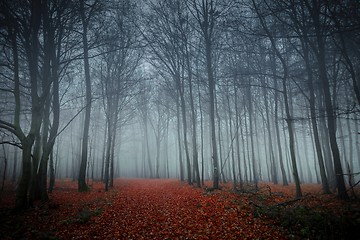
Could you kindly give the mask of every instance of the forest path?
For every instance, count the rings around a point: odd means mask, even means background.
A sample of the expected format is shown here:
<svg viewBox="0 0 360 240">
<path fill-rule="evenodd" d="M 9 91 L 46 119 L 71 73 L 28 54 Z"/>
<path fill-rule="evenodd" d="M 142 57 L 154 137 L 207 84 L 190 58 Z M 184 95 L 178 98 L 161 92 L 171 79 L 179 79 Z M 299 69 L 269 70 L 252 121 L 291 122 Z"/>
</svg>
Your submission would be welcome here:
<svg viewBox="0 0 360 240">
<path fill-rule="evenodd" d="M 150 179 L 116 179 L 115 186 L 105 193 L 103 182 L 90 182 L 91 191 L 78 193 L 77 188 L 77 182 L 69 179 L 57 181 L 56 186 L 50 197 L 51 201 L 47 203 L 39 203 L 33 208 L 23 212 L 14 213 L 4 206 L 0 206 L 0 239 L 122 239 L 126 240 L 151 239 L 256 239 L 286 239 L 285 233 L 270 220 L 254 217 L 254 207 L 246 196 L 236 194 L 228 188 L 224 187 L 223 190 L 207 191 L 185 184 L 181 184 L 178 180 Z M 7 200 L 3 199 L 3 205 L 7 202 L 14 202 L 14 195 Z"/>
<path fill-rule="evenodd" d="M 254 239 L 258 238 L 265 239 L 284 239 L 274 226 L 259 219 L 254 218 L 252 214 L 252 208 L 243 203 L 233 194 L 228 191 L 218 191 L 205 194 L 204 190 L 181 184 L 177 180 L 135 179 L 128 180 L 121 180 L 113 190 L 112 200 L 104 210 L 102 214 L 93 228 L 91 235 L 101 238 L 112 239 Z"/>
<path fill-rule="evenodd" d="M 15 200 L 15 187 L 10 185 L 0 201 L 0 239 L 122 239 L 126 240 L 135 239 L 293 239 L 317 239 L 321 236 L 326 239 L 360 239 L 358 230 L 359 226 L 360 207 L 358 200 L 345 203 L 334 196 L 321 194 L 321 185 L 302 185 L 307 197 L 294 201 L 295 186 L 283 186 L 264 183 L 260 184 L 259 191 L 255 195 L 250 186 L 245 187 L 241 194 L 234 192 L 230 186 L 222 186 L 222 190 L 208 191 L 181 183 L 177 180 L 151 179 L 117 179 L 113 188 L 105 193 L 103 181 L 89 181 L 90 192 L 77 192 L 77 182 L 70 179 L 62 179 L 57 181 L 49 202 L 38 202 L 31 208 L 24 211 L 13 211 Z M 290 203 L 285 207 L 280 209 L 274 207 L 281 203 Z M 285 230 L 279 226 L 286 226 Z"/>
</svg>

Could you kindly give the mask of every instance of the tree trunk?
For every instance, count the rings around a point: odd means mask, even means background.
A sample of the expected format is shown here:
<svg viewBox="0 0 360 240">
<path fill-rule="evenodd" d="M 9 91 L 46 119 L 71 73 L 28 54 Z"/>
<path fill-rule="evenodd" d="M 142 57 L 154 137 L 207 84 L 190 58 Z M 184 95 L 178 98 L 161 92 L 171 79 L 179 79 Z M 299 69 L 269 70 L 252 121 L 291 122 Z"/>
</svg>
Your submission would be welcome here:
<svg viewBox="0 0 360 240">
<path fill-rule="evenodd" d="M 110 161 L 109 178 L 109 187 L 113 187 L 114 185 L 114 175 L 115 157 L 115 148 L 117 132 L 117 124 L 118 112 L 119 111 L 115 110 L 114 125 L 112 133 L 111 153 Z"/>
<path fill-rule="evenodd" d="M 182 127 L 183 133 L 183 141 L 184 145 L 186 162 L 187 168 L 187 180 L 188 184 L 192 184 L 191 172 L 192 170 L 190 161 L 188 145 L 187 136 L 187 123 L 186 114 L 185 101 L 183 89 L 183 84 L 181 84 L 181 80 L 180 76 L 176 76 L 177 79 L 176 80 L 178 88 L 178 92 L 180 97 L 180 106 L 182 118 L 183 128 Z"/>
<path fill-rule="evenodd" d="M 234 98 L 235 116 L 235 120 L 236 130 L 235 134 L 236 142 L 237 162 L 238 166 L 238 170 L 240 189 L 244 188 L 243 187 L 243 184 L 241 164 L 241 158 L 239 133 L 239 128 L 241 131 L 240 133 L 243 137 L 242 132 L 242 126 L 241 126 L 239 118 L 240 118 L 240 114 L 238 106 L 238 100 L 236 84 L 236 79 L 234 79 Z M 246 149 L 243 149 L 243 153 L 244 151 Z M 245 162 L 245 157 L 244 160 Z"/>
<path fill-rule="evenodd" d="M 252 164 L 253 180 L 255 184 L 255 188 L 257 189 L 258 185 L 258 175 L 259 173 L 256 166 L 257 162 L 255 157 L 254 140 L 253 120 L 252 98 L 251 91 L 250 83 L 249 81 L 249 86 L 247 90 L 248 111 L 249 115 L 249 130 L 251 149 L 251 160 Z"/>
<path fill-rule="evenodd" d="M 247 104 L 244 104 L 244 124 L 245 129 L 243 129 L 240 121 L 241 131 L 241 137 L 243 148 L 244 167 L 245 179 L 246 184 L 249 184 L 249 182 L 251 178 L 251 167 L 250 169 L 251 164 L 250 159 L 251 159 L 250 154 L 250 146 L 249 141 L 247 138 L 245 142 L 245 136 L 249 136 L 248 124 L 246 107 L 245 106 Z M 243 102 L 246 102 L 245 97 L 245 93 Z"/>
<path fill-rule="evenodd" d="M 346 189 L 343 172 L 341 164 L 340 154 L 337 142 L 336 135 L 336 118 L 331 97 L 329 80 L 327 76 L 326 66 L 325 61 L 325 41 L 320 28 L 320 10 L 318 4 L 314 2 L 313 6 L 307 5 L 311 13 L 311 16 L 314 24 L 317 44 L 317 49 L 314 49 L 314 51 L 318 61 L 319 75 L 324 96 L 325 104 L 326 117 L 328 125 L 328 130 L 331 149 L 333 157 L 333 161 L 338 191 L 338 198 L 345 200 L 349 198 Z M 309 4 L 308 2 L 305 3 Z"/>
<path fill-rule="evenodd" d="M 151 160 L 150 153 L 149 139 L 148 132 L 147 113 L 144 118 L 144 127 L 145 135 L 146 147 L 147 155 L 146 153 L 148 165 L 149 168 L 150 178 L 153 178 L 153 172 Z"/>
<path fill-rule="evenodd" d="M 54 175 L 56 175 L 55 168 L 56 164 L 54 164 L 54 155 L 53 150 L 50 155 L 50 164 L 49 162 L 50 176 L 49 187 L 48 189 L 49 193 L 52 193 L 53 190 L 55 185 L 55 180 L 56 176 Z M 57 160 L 58 150 L 58 146 L 56 152 L 56 158 Z"/>
<path fill-rule="evenodd" d="M 299 179 L 297 166 L 295 152 L 295 143 L 293 125 L 293 119 L 291 118 L 288 101 L 287 94 L 286 81 L 287 77 L 284 77 L 283 82 L 284 99 L 286 115 L 286 121 L 288 125 L 289 142 L 290 146 L 290 154 L 292 162 L 293 174 L 296 187 L 296 198 L 301 198 L 302 194 L 300 186 L 300 181 Z"/>
<path fill-rule="evenodd" d="M 288 127 L 289 140 L 290 148 L 290 154 L 292 163 L 293 173 L 296 189 L 296 198 L 302 197 L 302 194 L 300 186 L 300 182 L 298 174 L 297 164 L 296 162 L 295 143 L 293 125 L 293 120 L 290 113 L 289 99 L 288 98 L 287 82 L 289 74 L 286 62 L 284 58 L 277 48 L 277 46 L 273 36 L 270 32 L 265 22 L 263 17 L 259 11 L 254 0 L 253 3 L 261 24 L 267 35 L 271 43 L 273 49 L 276 55 L 281 62 L 284 71 L 282 79 L 282 86 L 283 94 L 285 109 L 286 116 L 286 120 Z"/>
<path fill-rule="evenodd" d="M 278 154 L 281 172 L 282 174 L 282 182 L 284 186 L 288 186 L 288 183 L 287 174 L 285 170 L 283 157 L 283 153 L 281 139 L 280 135 L 279 122 L 280 121 L 278 115 L 279 104 L 278 100 L 279 96 L 279 92 L 277 89 L 277 79 L 274 79 L 274 83 L 275 93 L 274 99 L 275 105 L 274 113 L 275 111 L 275 129 L 277 145 L 278 150 Z M 273 70 L 274 74 L 276 72 L 275 59 L 274 57 L 273 59 Z"/>
<path fill-rule="evenodd" d="M 271 168 L 270 167 L 271 173 L 271 178 L 274 184 L 278 184 L 277 168 L 276 167 L 275 163 L 275 159 L 273 147 L 272 134 L 270 122 L 269 111 L 269 107 L 267 91 L 266 92 L 265 86 L 266 86 L 264 77 L 261 77 L 261 83 L 263 87 L 262 90 L 264 98 L 265 109 L 266 117 L 266 126 L 268 138 L 269 151 Z"/>
<path fill-rule="evenodd" d="M 211 47 L 210 43 L 206 43 L 206 51 L 207 67 L 209 86 L 209 94 L 210 102 L 209 100 L 210 108 L 210 121 L 211 133 L 212 149 L 213 171 L 213 188 L 218 189 L 219 187 L 219 169 L 218 162 L 217 143 L 216 139 L 215 114 L 215 82 L 213 77 L 213 73 L 211 57 Z"/>
<path fill-rule="evenodd" d="M 39 134 L 41 125 L 42 113 L 42 106 L 38 92 L 38 78 L 39 74 L 38 71 L 39 55 L 38 36 L 41 23 L 41 3 L 37 1 L 32 1 L 31 6 L 30 39 L 26 39 L 26 51 L 30 76 L 31 88 L 30 86 L 31 94 L 31 123 L 29 132 L 27 136 L 24 135 L 20 128 L 19 117 L 15 114 L 16 119 L 15 120 L 17 134 L 18 134 L 23 148 L 22 165 L 22 172 L 16 194 L 16 208 L 19 209 L 28 207 L 28 196 L 29 184 L 31 181 L 32 176 L 31 157 L 31 151 L 35 140 L 35 136 Z M 19 106 L 16 106 L 17 110 L 21 110 Z M 20 86 L 16 86 L 17 89 Z"/>
<path fill-rule="evenodd" d="M 204 133 L 203 118 L 202 105 L 200 89 L 200 84 L 199 81 L 197 86 L 198 88 L 198 99 L 199 103 L 200 121 L 200 132 L 201 156 L 201 181 L 203 187 L 204 185 L 204 148 Z"/>
<path fill-rule="evenodd" d="M 89 51 L 87 33 L 88 29 L 89 19 L 86 19 L 85 12 L 85 0 L 80 0 L 80 12 L 81 20 L 83 28 L 82 38 L 83 48 L 84 61 L 85 83 L 86 88 L 85 111 L 85 118 L 83 132 L 82 143 L 81 160 L 78 179 L 78 191 L 80 192 L 89 190 L 86 182 L 86 173 L 88 153 L 89 130 L 90 124 L 91 105 L 92 99 L 91 86 L 90 71 L 88 51 Z"/>
<path fill-rule="evenodd" d="M 209 104 L 209 109 L 210 131 L 212 152 L 213 174 L 213 188 L 218 190 L 219 186 L 219 167 L 217 147 L 216 133 L 215 110 L 216 83 L 215 82 L 212 55 L 213 51 L 212 47 L 213 41 L 213 34 L 216 17 L 214 16 L 215 10 L 214 2 L 212 1 L 202 1 L 201 6 L 197 6 L 195 2 L 194 2 L 193 6 L 196 10 L 198 23 L 201 29 L 204 40 L 205 48 L 205 54 L 207 77 L 208 82 Z"/>
<path fill-rule="evenodd" d="M 5 146 L 4 144 L 2 145 L 3 151 L 4 167 L 2 181 L 1 190 L 1 194 L 4 190 L 4 187 L 6 178 L 7 166 L 8 165 L 7 150 L 6 151 Z"/>
<path fill-rule="evenodd" d="M 231 141 L 230 152 L 231 150 L 231 155 L 232 169 L 231 167 L 232 172 L 233 184 L 234 189 L 236 188 L 237 184 L 236 168 L 235 161 L 235 155 L 233 143 L 234 135 L 235 134 L 238 135 L 237 131 L 234 133 L 233 132 L 232 113 L 230 103 L 230 98 L 229 93 L 228 91 L 226 96 L 227 100 L 227 104 L 228 108 L 227 107 L 228 114 L 229 128 L 229 132 Z"/>
<path fill-rule="evenodd" d="M 192 85 L 193 87 L 192 78 L 192 74 L 189 56 L 187 50 L 187 55 L 186 57 L 188 72 L 189 95 L 191 112 L 192 130 L 192 134 L 193 162 L 193 166 L 195 175 L 194 177 L 198 188 L 202 187 L 201 186 L 200 177 L 198 160 L 198 156 L 197 135 L 197 120 L 196 122 L 197 117 L 194 105 L 193 94 L 193 90 Z"/>
<path fill-rule="evenodd" d="M 103 146 L 102 158 L 100 159 L 102 159 L 101 164 L 101 171 L 100 178 L 103 183 L 104 181 L 104 173 L 106 157 L 107 150 L 106 152 L 107 147 L 106 140 L 107 142 L 107 137 L 108 121 L 105 121 L 105 130 L 103 142 L 104 143 Z"/>
<path fill-rule="evenodd" d="M 107 135 L 106 150 L 105 164 L 104 169 L 104 175 L 105 191 L 108 191 L 109 189 L 109 175 L 111 156 L 111 151 L 113 142 L 112 141 L 113 137 L 112 134 L 113 130 L 112 117 L 111 115 L 113 114 L 112 112 L 108 111 L 107 121 L 108 121 Z"/>
<path fill-rule="evenodd" d="M 223 160 L 222 143 L 223 141 L 221 140 L 222 138 L 221 124 L 221 120 L 218 109 L 217 98 L 215 94 L 215 108 L 217 121 L 218 137 L 217 135 L 218 139 L 219 152 L 218 157 L 220 166 L 220 170 L 219 172 L 220 176 L 220 181 L 223 181 L 221 182 L 226 183 L 226 177 L 224 173 L 223 166 Z"/>
<path fill-rule="evenodd" d="M 313 82 L 313 75 L 311 69 L 309 57 L 308 52 L 309 54 L 309 50 L 306 43 L 303 43 L 303 45 L 304 59 L 307 71 L 308 80 L 309 94 L 310 111 L 311 125 L 312 127 L 317 157 L 319 166 L 323 192 L 326 194 L 330 193 L 330 190 L 327 177 L 326 174 L 325 168 L 322 151 L 319 134 L 317 121 L 315 101 L 315 92 Z"/>
<path fill-rule="evenodd" d="M 32 144 L 30 140 L 30 144 L 27 139 L 23 141 L 22 140 L 22 145 L 23 149 L 22 154 L 22 172 L 18 185 L 16 195 L 16 208 L 19 209 L 23 209 L 28 207 L 28 194 L 29 184 L 31 177 L 31 154 Z"/>
<path fill-rule="evenodd" d="M 181 132 L 181 127 L 180 112 L 180 108 L 179 99 L 177 96 L 176 101 L 176 108 L 177 126 L 177 139 L 179 152 L 179 165 L 180 181 L 183 182 L 184 180 L 184 173 L 183 166 L 182 155 Z"/>
<path fill-rule="evenodd" d="M 18 150 L 16 149 L 14 149 L 14 154 L 13 163 L 14 161 L 12 176 L 12 182 L 15 182 L 16 181 L 17 173 L 17 166 L 18 158 L 17 160 L 18 156 Z"/>
</svg>

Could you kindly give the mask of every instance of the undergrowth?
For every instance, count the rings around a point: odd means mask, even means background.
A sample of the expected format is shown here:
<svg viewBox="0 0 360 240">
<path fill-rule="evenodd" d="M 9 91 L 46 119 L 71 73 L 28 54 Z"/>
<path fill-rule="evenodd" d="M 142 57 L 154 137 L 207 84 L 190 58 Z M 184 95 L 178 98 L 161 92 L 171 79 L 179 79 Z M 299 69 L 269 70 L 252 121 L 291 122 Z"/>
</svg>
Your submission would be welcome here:
<svg viewBox="0 0 360 240">
<path fill-rule="evenodd" d="M 270 196 L 262 191 L 259 194 L 253 194 L 251 203 L 253 206 L 254 211 L 253 213 L 255 218 L 269 218 L 275 221 L 280 226 L 290 233 L 290 237 L 297 239 L 314 239 L 318 240 L 327 239 L 360 239 L 360 210 L 359 203 L 354 201 L 346 202 L 342 202 L 342 206 L 333 207 L 327 202 L 316 199 L 316 205 L 314 200 L 315 196 L 306 196 L 300 199 L 285 201 L 281 203 L 274 201 L 275 196 L 270 194 Z"/>
</svg>

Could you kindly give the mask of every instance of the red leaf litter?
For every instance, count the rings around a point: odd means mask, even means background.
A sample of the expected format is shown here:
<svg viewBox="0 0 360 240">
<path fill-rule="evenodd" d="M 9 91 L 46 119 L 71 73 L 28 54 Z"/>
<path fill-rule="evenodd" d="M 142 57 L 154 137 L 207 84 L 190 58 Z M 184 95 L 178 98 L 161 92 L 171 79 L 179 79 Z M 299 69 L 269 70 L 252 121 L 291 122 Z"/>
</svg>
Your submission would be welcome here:
<svg viewBox="0 0 360 240">
<path fill-rule="evenodd" d="M 121 179 L 115 181 L 115 186 L 109 192 L 104 192 L 102 182 L 93 182 L 90 192 L 77 193 L 77 183 L 70 180 L 64 180 L 58 181 L 55 190 L 50 196 L 51 201 L 47 203 L 39 203 L 33 208 L 21 213 L 13 212 L 8 206 L 2 205 L 14 199 L 4 197 L 1 202 L 0 233 L 0 239 L 137 239 L 288 239 L 288 234 L 278 225 L 268 218 L 255 217 L 252 202 L 247 198 L 231 190 L 231 188 L 226 186 L 219 190 L 208 191 L 181 183 L 177 180 Z M 279 201 L 286 201 L 286 199 L 279 199 Z"/>
</svg>

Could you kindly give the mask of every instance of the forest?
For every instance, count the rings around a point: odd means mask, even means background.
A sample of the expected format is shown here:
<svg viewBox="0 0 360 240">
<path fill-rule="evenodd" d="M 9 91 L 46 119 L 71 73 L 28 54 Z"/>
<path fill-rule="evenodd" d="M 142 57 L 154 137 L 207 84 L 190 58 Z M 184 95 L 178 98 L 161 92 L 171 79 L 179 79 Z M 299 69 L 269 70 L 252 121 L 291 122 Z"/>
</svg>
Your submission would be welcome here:
<svg viewBox="0 0 360 240">
<path fill-rule="evenodd" d="M 32 0 L 2 0 L 0 4 L 0 208 L 11 206 L 17 213 L 36 208 L 39 203 L 57 208 L 61 198 L 57 192 L 64 188 L 75 190 L 70 195 L 86 201 L 88 194 L 107 194 L 112 203 L 121 202 L 114 194 L 128 189 L 130 195 L 132 186 L 140 191 L 153 191 L 146 187 L 146 182 L 161 194 L 165 193 L 160 186 L 169 187 L 169 192 L 189 191 L 188 195 L 204 192 L 211 196 L 226 198 L 253 193 L 256 199 L 267 190 L 277 206 L 283 204 L 299 204 L 309 196 L 309 186 L 319 186 L 316 194 L 339 203 L 355 205 L 350 226 L 356 221 L 360 224 L 360 208 L 358 202 L 360 175 L 360 2 L 356 0 L 329 1 L 308 0 Z M 250 201 L 257 215 L 265 214 L 265 207 L 257 203 Z M 151 239 L 174 239 L 176 235 L 155 235 Z M 233 212 L 232 204 L 239 200 L 227 200 L 226 213 Z M 278 236 L 253 235 L 282 239 L 280 232 Z M 281 192 L 277 203 L 274 199 L 276 191 Z M 194 209 L 209 205 L 198 202 Z M 282 191 L 287 191 L 285 200 Z M 66 239 L 69 235 L 58 235 Z M 206 239 L 198 236 L 193 239 Z"/>
</svg>

